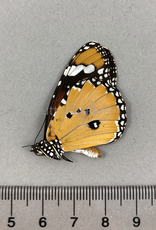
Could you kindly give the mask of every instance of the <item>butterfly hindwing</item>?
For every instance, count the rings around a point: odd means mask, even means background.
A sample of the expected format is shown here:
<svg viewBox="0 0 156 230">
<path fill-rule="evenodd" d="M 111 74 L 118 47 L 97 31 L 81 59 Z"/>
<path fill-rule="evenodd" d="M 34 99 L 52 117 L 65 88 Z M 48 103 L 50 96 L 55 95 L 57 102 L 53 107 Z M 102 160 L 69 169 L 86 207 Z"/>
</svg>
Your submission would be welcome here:
<svg viewBox="0 0 156 230">
<path fill-rule="evenodd" d="M 65 151 L 69 151 L 81 148 L 83 148 L 109 143 L 121 136 L 124 130 L 126 122 L 125 105 L 120 93 L 117 89 L 112 87 L 108 88 L 101 84 L 96 88 L 91 82 L 87 81 L 84 85 L 80 91 L 75 87 L 72 88 L 70 92 L 73 96 L 69 97 L 67 101 L 66 105 L 60 105 L 53 120 L 50 121 L 50 124 L 47 130 L 47 140 L 50 141 L 52 137 L 56 135 L 61 142 L 63 147 Z M 84 97 L 83 88 L 87 93 L 86 99 Z M 90 90 L 88 95 L 87 89 L 87 85 Z M 75 102 L 74 99 L 74 91 L 76 95 Z M 52 136 L 51 127 L 53 127 L 53 134 Z M 90 89 L 88 85 L 92 86 L 92 90 Z"/>
</svg>

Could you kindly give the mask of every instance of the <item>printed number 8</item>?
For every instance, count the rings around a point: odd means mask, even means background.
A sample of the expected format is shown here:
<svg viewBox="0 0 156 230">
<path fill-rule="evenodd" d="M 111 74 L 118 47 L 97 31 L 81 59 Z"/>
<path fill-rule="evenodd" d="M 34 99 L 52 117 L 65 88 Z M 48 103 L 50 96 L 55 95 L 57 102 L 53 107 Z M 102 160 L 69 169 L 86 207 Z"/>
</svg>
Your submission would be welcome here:
<svg viewBox="0 0 156 230">
<path fill-rule="evenodd" d="M 109 218 L 107 217 L 103 217 L 102 220 L 102 226 L 104 227 L 108 227 L 109 225 Z"/>
</svg>

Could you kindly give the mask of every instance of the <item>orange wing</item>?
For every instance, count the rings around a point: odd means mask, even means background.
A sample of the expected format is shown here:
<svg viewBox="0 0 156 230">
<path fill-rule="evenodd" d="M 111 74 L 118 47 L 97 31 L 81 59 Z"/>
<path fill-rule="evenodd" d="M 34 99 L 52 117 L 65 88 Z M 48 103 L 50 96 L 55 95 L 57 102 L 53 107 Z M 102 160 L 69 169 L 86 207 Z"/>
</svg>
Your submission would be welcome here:
<svg viewBox="0 0 156 230">
<path fill-rule="evenodd" d="M 126 121 L 125 110 L 125 104 L 118 90 L 114 88 L 110 88 L 108 89 L 102 84 L 96 87 L 89 81 L 86 82 L 80 91 L 74 86 L 70 91 L 66 105 L 60 105 L 57 111 L 53 120 L 51 120 L 49 126 L 47 130 L 46 139 L 50 142 L 56 135 L 60 141 L 65 151 L 70 151 L 89 147 L 109 143 L 116 139 L 120 137 L 124 130 Z"/>
</svg>

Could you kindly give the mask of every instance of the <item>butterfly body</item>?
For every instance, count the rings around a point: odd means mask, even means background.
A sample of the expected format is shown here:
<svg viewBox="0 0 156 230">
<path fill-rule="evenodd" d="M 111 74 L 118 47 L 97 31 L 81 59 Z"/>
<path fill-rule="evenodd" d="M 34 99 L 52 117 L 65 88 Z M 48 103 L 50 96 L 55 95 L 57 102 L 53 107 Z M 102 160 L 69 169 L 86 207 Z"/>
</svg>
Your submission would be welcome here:
<svg viewBox="0 0 156 230">
<path fill-rule="evenodd" d="M 109 143 L 120 138 L 124 131 L 127 119 L 126 110 L 126 106 L 120 92 L 116 87 L 117 73 L 115 62 L 112 55 L 109 50 L 103 47 L 99 43 L 93 42 L 89 42 L 79 49 L 77 53 L 72 58 L 65 70 L 52 97 L 49 107 L 45 125 L 44 140 L 32 146 L 33 152 L 44 154 L 50 158 L 59 159 L 68 159 L 64 156 L 64 152 L 69 151 L 78 152 L 94 158 L 97 158 L 101 156 L 101 152 L 92 146 L 95 146 Z"/>
</svg>

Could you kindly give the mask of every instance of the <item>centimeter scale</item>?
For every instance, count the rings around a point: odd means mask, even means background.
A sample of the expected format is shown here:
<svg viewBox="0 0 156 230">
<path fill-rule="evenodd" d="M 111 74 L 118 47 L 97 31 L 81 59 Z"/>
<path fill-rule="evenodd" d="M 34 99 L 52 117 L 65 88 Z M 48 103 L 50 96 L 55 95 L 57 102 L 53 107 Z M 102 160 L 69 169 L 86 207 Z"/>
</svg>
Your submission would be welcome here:
<svg viewBox="0 0 156 230">
<path fill-rule="evenodd" d="M 144 186 L 0 186 L 0 230 L 11 229 L 27 230 L 46 229 L 64 230 L 73 229 L 80 229 L 95 230 L 106 229 L 117 230 L 121 229 L 126 230 L 136 229 L 147 230 L 156 230 L 156 186 L 152 185 L 150 186 L 146 185 Z"/>
</svg>

